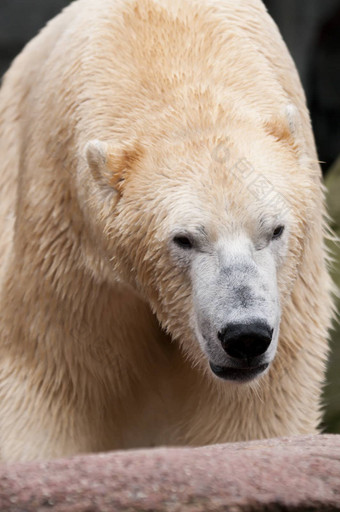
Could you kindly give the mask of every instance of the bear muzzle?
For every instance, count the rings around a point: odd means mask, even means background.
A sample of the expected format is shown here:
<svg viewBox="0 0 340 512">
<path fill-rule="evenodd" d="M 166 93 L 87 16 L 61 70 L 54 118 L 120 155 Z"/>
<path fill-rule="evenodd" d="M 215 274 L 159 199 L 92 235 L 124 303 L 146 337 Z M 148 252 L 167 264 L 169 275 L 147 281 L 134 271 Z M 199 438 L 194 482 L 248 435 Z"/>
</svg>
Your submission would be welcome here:
<svg viewBox="0 0 340 512">
<path fill-rule="evenodd" d="M 217 377 L 227 380 L 246 382 L 255 378 L 265 371 L 269 366 L 267 352 L 272 342 L 274 330 L 264 321 L 258 320 L 248 323 L 232 323 L 227 325 L 219 331 L 217 336 L 225 353 L 228 357 L 228 365 L 218 365 L 210 361 L 210 368 Z"/>
</svg>

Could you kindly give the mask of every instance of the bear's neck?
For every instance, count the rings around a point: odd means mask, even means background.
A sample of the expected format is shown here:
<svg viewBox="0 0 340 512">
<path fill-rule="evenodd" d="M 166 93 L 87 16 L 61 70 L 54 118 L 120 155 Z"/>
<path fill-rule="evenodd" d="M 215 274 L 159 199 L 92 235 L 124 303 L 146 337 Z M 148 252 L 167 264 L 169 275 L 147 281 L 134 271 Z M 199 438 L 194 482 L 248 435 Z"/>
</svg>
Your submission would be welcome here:
<svg viewBox="0 0 340 512">
<path fill-rule="evenodd" d="M 10 336 L 14 341 L 10 349 L 14 357 L 18 357 L 30 365 L 38 363 L 48 379 L 54 381 L 56 368 L 67 368 L 69 373 L 79 372 L 80 363 L 85 385 L 93 390 L 96 385 L 114 395 L 124 389 L 130 389 L 132 381 L 140 388 L 140 383 L 147 382 L 149 387 L 161 387 L 163 381 L 176 370 L 185 372 L 189 381 L 191 372 L 190 365 L 181 354 L 179 348 L 163 331 L 147 303 L 130 289 L 117 282 L 99 281 L 82 263 L 81 247 L 74 242 L 74 232 L 62 227 L 61 221 L 59 231 L 32 236 L 30 225 L 16 240 L 13 248 L 21 257 L 13 259 L 16 266 L 9 269 L 8 276 L 13 276 L 4 285 L 6 299 L 3 304 L 4 317 L 8 323 L 8 333 L 14 324 L 18 335 Z"/>
</svg>

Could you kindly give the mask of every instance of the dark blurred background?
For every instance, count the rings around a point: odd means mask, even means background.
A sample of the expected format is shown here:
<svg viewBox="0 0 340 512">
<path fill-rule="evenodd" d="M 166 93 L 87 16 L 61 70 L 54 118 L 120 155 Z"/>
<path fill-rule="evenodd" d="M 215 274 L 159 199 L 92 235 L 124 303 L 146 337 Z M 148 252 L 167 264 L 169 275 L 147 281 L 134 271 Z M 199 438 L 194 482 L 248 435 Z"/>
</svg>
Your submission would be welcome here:
<svg viewBox="0 0 340 512">
<path fill-rule="evenodd" d="M 336 160 L 340 153 L 340 0 L 264 0 L 269 12 L 277 23 L 296 63 L 305 89 L 313 123 L 317 146 L 328 189 L 328 203 L 330 212 L 334 220 L 333 228 L 340 237 L 340 160 Z M 44 24 L 70 2 L 69 0 L 0 0 L 0 78 L 8 67 L 11 61 L 20 51 L 27 41 L 33 37 Z M 325 398 L 326 409 L 325 430 L 332 432 L 340 432 L 340 328 L 337 324 L 332 336 L 332 354 L 330 360 Z M 338 262 L 333 268 L 333 277 L 340 287 L 340 252 L 339 245 L 333 245 L 332 249 Z"/>
</svg>

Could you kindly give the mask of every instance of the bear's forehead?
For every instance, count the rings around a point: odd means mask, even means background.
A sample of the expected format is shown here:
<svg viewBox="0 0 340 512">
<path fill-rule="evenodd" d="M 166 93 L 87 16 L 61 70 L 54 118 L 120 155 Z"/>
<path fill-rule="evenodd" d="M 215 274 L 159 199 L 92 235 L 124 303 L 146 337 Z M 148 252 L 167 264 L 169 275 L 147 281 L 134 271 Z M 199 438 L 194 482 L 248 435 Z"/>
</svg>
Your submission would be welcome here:
<svg viewBox="0 0 340 512">
<path fill-rule="evenodd" d="M 276 223 L 286 223 L 291 217 L 291 206 L 284 195 L 267 180 L 262 181 L 261 176 L 257 175 L 255 180 L 249 184 L 235 179 L 227 180 L 224 184 L 222 180 L 217 180 L 215 187 L 211 182 L 208 188 L 202 182 L 198 188 L 193 181 L 167 190 L 167 195 L 160 201 L 155 202 L 154 206 L 148 206 L 161 217 L 161 212 L 167 231 L 185 229 L 196 233 L 201 237 L 206 235 L 218 237 L 222 233 L 229 231 L 236 232 L 242 230 L 257 232 L 265 232 L 271 229 L 272 225 Z"/>
</svg>

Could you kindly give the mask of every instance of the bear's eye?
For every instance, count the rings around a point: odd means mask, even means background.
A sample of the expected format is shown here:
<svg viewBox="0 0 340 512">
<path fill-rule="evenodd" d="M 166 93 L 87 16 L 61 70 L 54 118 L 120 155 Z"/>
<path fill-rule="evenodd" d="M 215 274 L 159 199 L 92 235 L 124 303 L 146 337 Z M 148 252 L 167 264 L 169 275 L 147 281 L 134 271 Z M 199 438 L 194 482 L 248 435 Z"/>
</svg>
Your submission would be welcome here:
<svg viewBox="0 0 340 512">
<path fill-rule="evenodd" d="M 179 247 L 187 250 L 192 248 L 193 247 L 193 243 L 192 242 L 187 236 L 183 235 L 178 235 L 173 238 L 173 242 Z"/>
<path fill-rule="evenodd" d="M 284 231 L 285 227 L 281 225 L 275 228 L 272 234 L 272 240 L 273 240 L 277 239 L 281 237 Z"/>
</svg>

